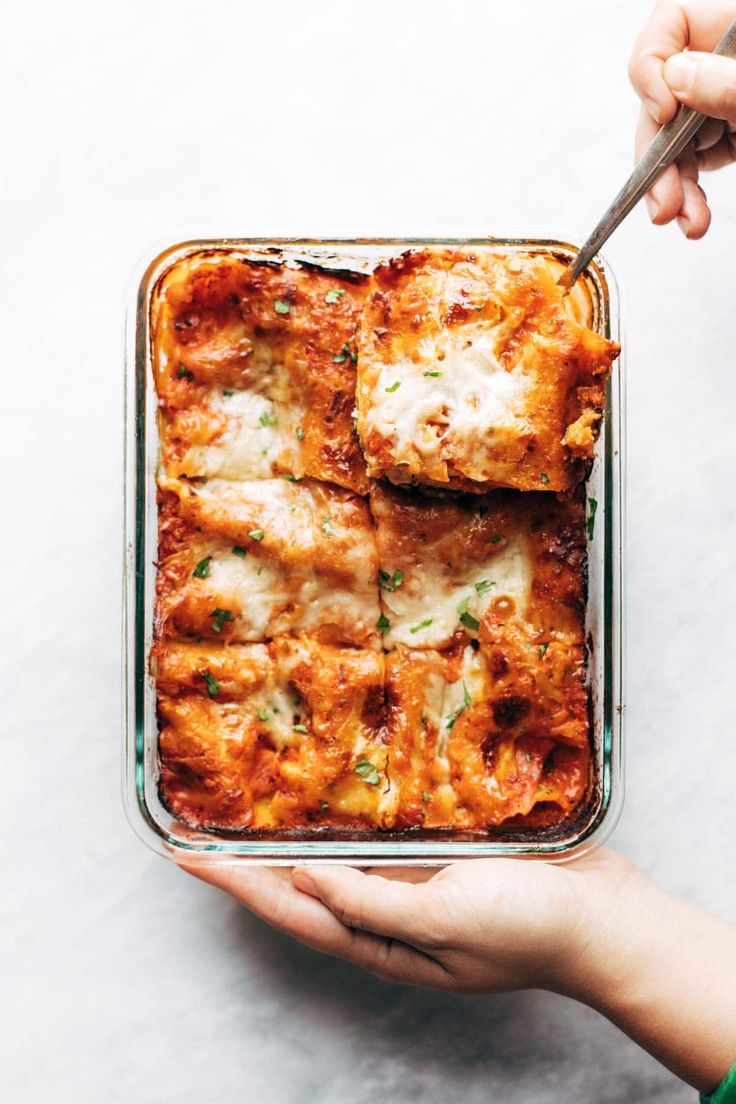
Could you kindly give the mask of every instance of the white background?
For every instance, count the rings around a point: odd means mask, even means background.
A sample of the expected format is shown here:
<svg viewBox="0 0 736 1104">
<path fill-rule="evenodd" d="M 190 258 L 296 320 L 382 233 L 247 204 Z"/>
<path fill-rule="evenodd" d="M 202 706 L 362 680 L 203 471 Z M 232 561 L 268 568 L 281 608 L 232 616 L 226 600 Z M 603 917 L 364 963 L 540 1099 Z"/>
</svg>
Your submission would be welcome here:
<svg viewBox="0 0 736 1104">
<path fill-rule="evenodd" d="M 214 225 L 236 234 L 365 230 L 377 233 L 554 226 L 587 232 L 628 172 L 636 105 L 626 80 L 626 57 L 648 5 L 632 1 L 268 0 L 37 4 L 25 1 L 6 11 L 0 60 L 2 396 L 1 714 L 3 751 L 1 1096 L 13 1104 L 259 1100 L 262 1104 L 527 1101 L 565 1104 L 693 1101 L 695 1096 L 592 1011 L 538 992 L 472 999 L 391 987 L 276 935 L 229 900 L 146 851 L 124 821 L 119 794 L 122 380 L 123 297 L 133 269 L 157 245 Z M 628 350 L 629 602 L 628 794 L 615 844 L 672 892 L 733 918 L 735 717 L 736 399 L 733 338 L 736 261 L 736 174 L 706 180 L 716 215 L 708 239 L 693 245 L 635 212 L 606 251 L 623 285 Z"/>
</svg>

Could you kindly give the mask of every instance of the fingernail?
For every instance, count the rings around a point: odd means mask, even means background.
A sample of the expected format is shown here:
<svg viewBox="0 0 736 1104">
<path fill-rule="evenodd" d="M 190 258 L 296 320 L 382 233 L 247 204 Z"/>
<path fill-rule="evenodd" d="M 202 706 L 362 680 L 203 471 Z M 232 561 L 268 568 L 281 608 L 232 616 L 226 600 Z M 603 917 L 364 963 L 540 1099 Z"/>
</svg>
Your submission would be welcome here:
<svg viewBox="0 0 736 1104">
<path fill-rule="evenodd" d="M 659 105 L 654 101 L 645 97 L 643 102 L 647 112 L 651 115 L 655 122 L 660 123 L 660 112 Z"/>
<path fill-rule="evenodd" d="M 688 238 L 689 234 L 690 224 L 688 219 L 683 216 L 679 216 L 676 220 L 678 226 L 684 235 Z"/>
<path fill-rule="evenodd" d="M 675 93 L 683 93 L 687 92 L 693 81 L 697 68 L 697 63 L 685 54 L 679 54 L 671 57 L 664 63 L 663 75 L 666 82 Z"/>
<path fill-rule="evenodd" d="M 316 885 L 310 874 L 306 870 L 295 869 L 292 874 L 292 882 L 297 889 L 309 895 L 314 896 L 318 895 Z"/>
<path fill-rule="evenodd" d="M 653 222 L 659 212 L 659 205 L 650 195 L 646 195 L 646 203 L 650 218 Z"/>
</svg>

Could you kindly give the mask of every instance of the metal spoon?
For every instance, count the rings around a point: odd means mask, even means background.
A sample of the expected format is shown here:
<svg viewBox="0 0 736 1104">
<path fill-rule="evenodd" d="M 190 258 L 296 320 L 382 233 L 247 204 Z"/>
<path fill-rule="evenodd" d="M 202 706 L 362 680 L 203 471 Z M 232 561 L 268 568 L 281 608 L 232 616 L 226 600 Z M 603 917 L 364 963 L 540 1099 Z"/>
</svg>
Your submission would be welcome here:
<svg viewBox="0 0 736 1104">
<path fill-rule="evenodd" d="M 677 157 L 708 117 L 682 105 L 671 122 L 663 126 L 594 230 L 565 269 L 557 282 L 567 293 L 595 255 L 613 232 L 663 172 Z M 736 19 L 715 47 L 714 53 L 732 58 L 736 57 Z"/>
</svg>

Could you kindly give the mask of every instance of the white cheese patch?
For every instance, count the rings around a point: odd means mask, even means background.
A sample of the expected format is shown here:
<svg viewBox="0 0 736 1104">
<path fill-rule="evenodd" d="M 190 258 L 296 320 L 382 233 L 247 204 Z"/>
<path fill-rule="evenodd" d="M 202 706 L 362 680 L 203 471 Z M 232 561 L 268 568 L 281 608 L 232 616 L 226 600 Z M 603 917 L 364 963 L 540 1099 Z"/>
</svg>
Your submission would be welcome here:
<svg viewBox="0 0 736 1104">
<path fill-rule="evenodd" d="M 490 603 L 501 597 L 512 598 L 514 608 L 509 619 L 524 619 L 528 608 L 532 575 L 532 560 L 523 535 L 509 540 L 505 546 L 482 562 L 452 566 L 431 560 L 414 565 L 385 564 L 381 566 L 391 573 L 400 565 L 404 570 L 403 582 L 393 591 L 381 590 L 381 602 L 391 627 L 383 639 L 389 649 L 399 643 L 414 647 L 437 648 L 445 646 L 458 628 L 462 628 L 459 607 L 467 600 L 467 614 L 481 622 Z"/>
<path fill-rule="evenodd" d="M 282 470 L 298 476 L 303 474 L 300 443 L 295 433 L 303 418 L 300 406 L 275 403 L 258 393 L 249 390 L 237 391 L 228 397 L 219 389 L 212 389 L 208 404 L 213 413 L 223 415 L 227 420 L 227 427 L 222 435 L 212 444 L 191 446 L 184 455 L 181 465 L 188 476 L 218 477 L 233 479 L 268 478 L 276 471 Z"/>
<path fill-rule="evenodd" d="M 525 410 L 531 379 L 520 360 L 510 370 L 498 360 L 496 349 L 498 334 L 491 329 L 466 329 L 460 332 L 444 332 L 420 342 L 417 358 L 382 366 L 366 412 L 367 430 L 376 430 L 391 443 L 396 462 L 409 459 L 417 452 L 425 461 L 449 455 L 468 458 L 473 467 L 482 470 L 487 463 L 487 449 L 495 431 L 502 430 L 522 434 L 529 430 Z M 440 376 L 425 376 L 424 371 L 441 372 Z"/>
<path fill-rule="evenodd" d="M 295 716 L 300 715 L 299 706 L 295 704 L 293 694 L 284 686 L 270 680 L 267 684 L 247 698 L 247 702 L 235 702 L 218 704 L 216 708 L 220 715 L 223 731 L 227 739 L 242 740 L 256 723 L 269 738 L 278 751 L 301 743 L 305 737 L 303 733 L 294 730 Z"/>
</svg>

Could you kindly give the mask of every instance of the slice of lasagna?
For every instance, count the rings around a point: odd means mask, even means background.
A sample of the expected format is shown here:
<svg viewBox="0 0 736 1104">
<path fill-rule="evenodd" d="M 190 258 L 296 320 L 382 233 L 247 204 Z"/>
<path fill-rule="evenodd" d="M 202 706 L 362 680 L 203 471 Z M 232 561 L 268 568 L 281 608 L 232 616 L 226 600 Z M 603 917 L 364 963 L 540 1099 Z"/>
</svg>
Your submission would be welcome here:
<svg viewBox="0 0 736 1104">
<path fill-rule="evenodd" d="M 214 479 L 201 483 L 160 478 L 159 522 L 160 526 L 157 617 L 158 633 L 213 641 L 262 642 L 284 633 L 313 632 L 322 640 L 377 648 L 379 608 L 376 583 L 377 561 L 373 524 L 365 499 L 341 488 L 313 481 L 296 482 L 280 479 L 233 481 Z"/>
<path fill-rule="evenodd" d="M 338 826 L 349 828 L 393 827 L 396 817 L 399 789 L 391 784 L 383 716 L 384 658 L 380 652 L 332 647 L 305 636 L 281 638 L 269 644 L 188 644 L 160 641 L 156 649 L 162 797 L 175 815 L 194 827 L 238 830 Z"/>
<path fill-rule="evenodd" d="M 256 264 L 228 252 L 209 252 L 175 264 L 158 289 L 153 309 L 154 368 L 161 412 L 162 459 L 170 475 L 238 479 L 268 478 L 279 475 L 310 476 L 361 491 L 367 488 L 365 463 L 353 428 L 356 373 L 356 330 L 365 293 L 363 277 L 349 278 L 278 265 Z"/>
<path fill-rule="evenodd" d="M 567 491 L 585 476 L 602 416 L 607 375 L 620 348 L 582 324 L 579 299 L 565 300 L 556 283 L 557 268 L 542 256 L 495 254 L 491 251 L 425 250 L 407 254 L 379 268 L 363 313 L 359 336 L 358 429 L 371 476 L 385 476 L 395 483 L 420 483 L 471 491 L 500 487 L 555 491 Z"/>
</svg>

